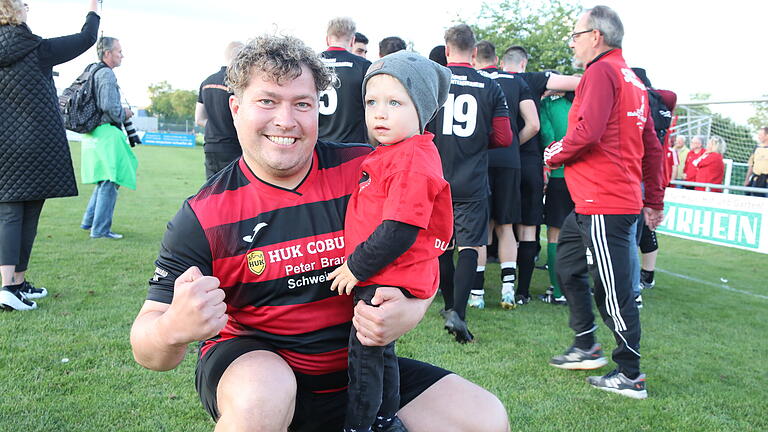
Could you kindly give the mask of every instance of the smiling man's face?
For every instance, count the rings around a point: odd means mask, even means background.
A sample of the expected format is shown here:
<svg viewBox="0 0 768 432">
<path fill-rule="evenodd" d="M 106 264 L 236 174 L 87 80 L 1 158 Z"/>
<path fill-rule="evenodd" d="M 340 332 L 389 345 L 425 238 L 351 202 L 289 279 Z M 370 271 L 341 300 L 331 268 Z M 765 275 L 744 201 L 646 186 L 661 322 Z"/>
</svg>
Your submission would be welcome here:
<svg viewBox="0 0 768 432">
<path fill-rule="evenodd" d="M 232 95 L 230 102 L 234 123 L 243 152 L 244 159 L 256 176 L 265 181 L 284 187 L 293 188 L 299 184 L 311 167 L 313 151 L 318 138 L 318 94 L 312 73 L 306 66 L 302 66 L 302 74 L 295 79 L 279 84 L 265 77 L 262 73 L 254 72 L 247 86 L 240 97 Z"/>
</svg>

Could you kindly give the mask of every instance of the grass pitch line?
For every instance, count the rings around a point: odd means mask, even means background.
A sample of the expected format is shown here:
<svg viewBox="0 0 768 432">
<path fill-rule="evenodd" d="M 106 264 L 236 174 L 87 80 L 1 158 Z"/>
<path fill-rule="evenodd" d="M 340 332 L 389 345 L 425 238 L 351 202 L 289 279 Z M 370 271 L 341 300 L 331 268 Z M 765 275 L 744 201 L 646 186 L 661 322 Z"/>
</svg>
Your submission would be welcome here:
<svg viewBox="0 0 768 432">
<path fill-rule="evenodd" d="M 766 300 L 768 300 L 768 296 L 763 295 L 750 292 L 733 288 L 725 284 L 719 284 L 699 279 L 685 275 L 676 273 L 656 267 L 656 271 L 670 275 L 676 277 L 698 283 L 734 292 L 740 293 L 759 298 Z"/>
</svg>

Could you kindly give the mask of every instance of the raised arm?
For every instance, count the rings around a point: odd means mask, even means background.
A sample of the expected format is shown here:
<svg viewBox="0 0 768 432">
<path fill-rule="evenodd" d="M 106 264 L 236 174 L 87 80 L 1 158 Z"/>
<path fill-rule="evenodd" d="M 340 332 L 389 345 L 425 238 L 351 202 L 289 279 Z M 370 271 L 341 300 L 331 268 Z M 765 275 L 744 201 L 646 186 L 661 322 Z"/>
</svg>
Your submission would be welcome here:
<svg viewBox="0 0 768 432">
<path fill-rule="evenodd" d="M 550 74 L 546 87 L 548 90 L 569 91 L 574 91 L 578 85 L 581 78 L 579 77 L 568 75 Z"/>
<path fill-rule="evenodd" d="M 97 39 L 98 31 L 100 22 L 100 18 L 96 11 L 96 0 L 90 0 L 90 5 L 86 20 L 80 32 L 75 34 L 43 40 L 40 47 L 40 61 L 42 66 L 48 68 L 74 59 L 94 45 Z"/>
</svg>

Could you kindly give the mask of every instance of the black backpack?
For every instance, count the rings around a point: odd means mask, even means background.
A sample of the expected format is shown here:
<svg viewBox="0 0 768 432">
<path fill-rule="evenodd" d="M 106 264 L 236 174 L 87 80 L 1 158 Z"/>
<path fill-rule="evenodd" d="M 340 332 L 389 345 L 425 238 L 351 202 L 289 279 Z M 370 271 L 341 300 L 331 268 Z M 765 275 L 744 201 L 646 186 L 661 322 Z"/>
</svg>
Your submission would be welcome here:
<svg viewBox="0 0 768 432">
<path fill-rule="evenodd" d="M 67 88 L 62 93 L 59 98 L 60 111 L 62 115 L 65 128 L 78 133 L 89 133 L 99 125 L 102 116 L 102 112 L 97 105 L 94 76 L 97 71 L 107 66 L 102 62 L 89 65 L 79 77 Z"/>
<path fill-rule="evenodd" d="M 661 96 L 655 90 L 648 88 L 647 90 L 649 101 L 650 114 L 653 119 L 656 133 L 659 140 L 664 145 L 666 135 L 671 124 L 673 115 L 672 110 L 664 104 Z"/>
</svg>

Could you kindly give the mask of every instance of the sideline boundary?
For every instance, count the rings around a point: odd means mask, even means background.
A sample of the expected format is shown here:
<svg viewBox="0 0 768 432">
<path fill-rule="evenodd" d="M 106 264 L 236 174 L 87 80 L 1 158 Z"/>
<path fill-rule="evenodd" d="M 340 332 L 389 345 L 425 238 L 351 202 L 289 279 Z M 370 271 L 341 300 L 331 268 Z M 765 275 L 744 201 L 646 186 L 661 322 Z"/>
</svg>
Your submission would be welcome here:
<svg viewBox="0 0 768 432">
<path fill-rule="evenodd" d="M 675 277 L 710 286 L 723 289 L 729 291 L 735 292 L 751 296 L 765 300 L 768 300 L 768 296 L 767 296 L 733 288 L 725 284 L 719 284 L 699 279 L 685 275 L 677 273 L 662 269 L 658 267 L 654 270 Z"/>
</svg>

